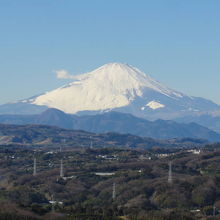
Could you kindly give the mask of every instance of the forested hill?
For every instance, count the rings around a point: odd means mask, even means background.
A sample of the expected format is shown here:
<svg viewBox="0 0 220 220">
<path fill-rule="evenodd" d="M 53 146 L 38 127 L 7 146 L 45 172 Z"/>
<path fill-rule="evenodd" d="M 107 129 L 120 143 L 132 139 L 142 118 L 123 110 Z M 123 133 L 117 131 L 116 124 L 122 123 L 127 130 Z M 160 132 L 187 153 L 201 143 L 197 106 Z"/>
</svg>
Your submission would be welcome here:
<svg viewBox="0 0 220 220">
<path fill-rule="evenodd" d="M 103 134 L 98 134 L 77 130 L 69 130 L 56 127 L 52 126 L 38 125 L 10 125 L 0 124 L 0 145 L 7 145 L 12 144 L 21 145 L 44 146 L 72 146 L 77 148 L 80 147 L 112 147 L 135 148 L 143 148 L 147 149 L 155 146 L 166 147 L 179 147 L 200 146 L 207 143 L 207 141 L 200 139 L 185 138 L 179 139 L 171 139 L 163 140 L 148 138 L 140 137 L 128 134 L 123 134 L 115 133 L 111 132 Z"/>
</svg>

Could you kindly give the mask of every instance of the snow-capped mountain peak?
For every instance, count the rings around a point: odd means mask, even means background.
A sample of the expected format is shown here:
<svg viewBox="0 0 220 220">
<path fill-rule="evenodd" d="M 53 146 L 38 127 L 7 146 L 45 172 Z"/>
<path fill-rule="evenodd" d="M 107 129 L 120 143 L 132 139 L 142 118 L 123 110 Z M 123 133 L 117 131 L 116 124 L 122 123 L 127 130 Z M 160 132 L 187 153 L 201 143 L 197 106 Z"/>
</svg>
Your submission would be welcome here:
<svg viewBox="0 0 220 220">
<path fill-rule="evenodd" d="M 48 108 L 55 108 L 70 114 L 78 113 L 83 114 L 95 114 L 100 112 L 113 111 L 117 111 L 126 113 L 130 113 L 136 116 L 151 119 L 171 119 L 188 115 L 203 114 L 207 113 L 220 112 L 220 106 L 206 99 L 187 96 L 180 92 L 178 92 L 165 86 L 140 70 L 130 65 L 121 63 L 108 63 L 88 73 L 81 74 L 75 76 L 73 81 L 67 85 L 43 94 L 24 100 L 15 103 L 0 106 L 0 112 L 14 112 L 23 114 L 25 113 L 32 114 L 35 112 L 41 112 Z"/>
<path fill-rule="evenodd" d="M 74 81 L 68 85 L 54 90 L 36 98 L 32 103 L 38 105 L 44 105 L 62 110 L 68 113 L 74 113 L 82 111 L 97 111 L 118 108 L 129 105 L 136 97 L 142 97 L 146 90 L 152 90 L 172 98 L 179 98 L 183 96 L 182 94 L 168 88 L 136 68 L 127 64 L 117 63 L 111 63 L 104 65 L 94 71 L 76 76 Z"/>
<path fill-rule="evenodd" d="M 137 93 L 139 95 L 143 94 L 139 91 L 143 88 L 153 89 L 154 90 L 164 94 L 165 95 L 175 97 L 181 97 L 184 95 L 180 93 L 170 89 L 167 87 L 163 85 L 151 77 L 138 69 L 128 64 L 118 63 L 108 63 L 89 73 L 79 75 L 75 77 L 78 80 L 96 80 L 100 82 L 104 81 L 109 82 L 113 85 L 116 90 L 120 89 L 120 91 L 125 91 L 134 89 Z"/>
</svg>

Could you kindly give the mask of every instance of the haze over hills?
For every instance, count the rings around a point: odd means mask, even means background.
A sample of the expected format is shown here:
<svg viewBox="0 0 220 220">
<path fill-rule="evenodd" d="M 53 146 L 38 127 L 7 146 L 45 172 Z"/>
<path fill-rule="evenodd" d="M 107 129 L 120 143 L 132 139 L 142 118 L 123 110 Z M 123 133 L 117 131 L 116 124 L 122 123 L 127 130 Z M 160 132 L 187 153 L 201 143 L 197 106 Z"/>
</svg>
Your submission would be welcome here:
<svg viewBox="0 0 220 220">
<path fill-rule="evenodd" d="M 138 118 L 130 114 L 121 113 L 117 112 L 111 112 L 95 115 L 80 116 L 68 114 L 56 109 L 49 109 L 44 112 L 38 115 L 0 115 L 0 123 L 11 124 L 18 124 L 22 125 L 29 124 L 40 124 L 47 125 L 56 126 L 69 129 L 82 130 L 95 133 L 117 132 L 123 134 L 130 134 L 145 137 L 157 138 L 161 139 L 180 138 L 191 138 L 206 139 L 210 141 L 220 141 L 220 134 L 217 133 L 205 127 L 199 125 L 195 123 L 187 123 L 189 124 L 179 123 L 168 120 L 163 120 L 149 121 L 145 119 Z"/>
<path fill-rule="evenodd" d="M 189 123 L 194 122 L 206 127 L 219 133 L 220 133 L 220 116 L 214 116 L 207 114 L 202 114 L 204 115 L 192 116 L 187 116 L 175 119 L 175 121 L 179 122 L 180 123 Z"/>
<path fill-rule="evenodd" d="M 149 119 L 173 119 L 190 115 L 191 116 L 206 114 L 215 114 L 220 112 L 220 106 L 211 101 L 206 99 L 189 96 L 169 88 L 165 86 L 131 65 L 118 63 L 109 63 L 91 72 L 76 76 L 73 82 L 60 88 L 48 92 L 41 95 L 13 103 L 6 104 L 0 106 L 0 114 L 29 114 L 40 113 L 49 108 L 55 108 L 70 114 L 78 114 L 83 115 L 94 114 L 111 111 L 130 113 L 138 117 Z"/>
</svg>

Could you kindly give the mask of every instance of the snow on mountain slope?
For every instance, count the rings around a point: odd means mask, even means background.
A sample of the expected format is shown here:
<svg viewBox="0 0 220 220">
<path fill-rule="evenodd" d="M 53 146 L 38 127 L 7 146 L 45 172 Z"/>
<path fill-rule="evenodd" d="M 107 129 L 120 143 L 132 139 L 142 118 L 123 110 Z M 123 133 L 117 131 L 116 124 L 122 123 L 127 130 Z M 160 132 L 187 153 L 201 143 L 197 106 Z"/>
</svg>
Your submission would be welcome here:
<svg viewBox="0 0 220 220">
<path fill-rule="evenodd" d="M 166 106 L 158 102 L 152 101 L 150 102 L 145 106 L 148 106 L 150 108 L 155 110 L 156 109 L 163 108 Z"/>
<path fill-rule="evenodd" d="M 174 99 L 183 98 L 183 94 L 170 89 L 164 86 L 139 70 L 138 69 L 126 64 L 116 63 L 109 63 L 89 73 L 76 76 L 76 80 L 68 85 L 44 94 L 36 98 L 32 103 L 38 105 L 44 105 L 62 110 L 67 113 L 76 113 L 82 111 L 96 111 L 112 109 L 127 106 L 137 97 L 143 97 L 144 91 L 147 90 L 152 90 Z"/>
</svg>

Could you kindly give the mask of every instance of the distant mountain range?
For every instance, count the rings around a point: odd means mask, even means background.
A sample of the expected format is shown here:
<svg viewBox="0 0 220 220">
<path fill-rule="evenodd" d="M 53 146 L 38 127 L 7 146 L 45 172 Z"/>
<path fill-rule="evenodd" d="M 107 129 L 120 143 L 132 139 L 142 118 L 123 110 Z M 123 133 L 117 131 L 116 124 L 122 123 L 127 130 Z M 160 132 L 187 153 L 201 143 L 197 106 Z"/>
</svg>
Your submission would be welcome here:
<svg viewBox="0 0 220 220">
<path fill-rule="evenodd" d="M 206 127 L 207 127 L 212 130 L 217 131 L 215 132 L 220 133 L 220 116 L 214 116 L 207 114 L 203 114 L 205 115 L 191 116 L 187 116 L 175 119 L 175 121 L 179 122 L 180 123 L 189 123 L 194 122 Z"/>
<path fill-rule="evenodd" d="M 163 85 L 159 82 L 135 67 L 127 64 L 117 63 L 109 63 L 98 68 L 88 73 L 72 76 L 73 82 L 51 91 L 26 99 L 12 103 L 8 103 L 0 106 L 0 122 L 4 123 L 27 124 L 38 124 L 55 125 L 63 128 L 78 129 L 94 132 L 106 132 L 111 131 L 123 133 L 129 133 L 146 137 L 161 138 L 183 137 L 202 138 L 214 141 L 219 141 L 220 125 L 220 105 L 217 104 L 207 99 L 189 96 L 169 88 Z M 52 107 L 61 111 L 55 110 L 51 110 Z M 163 121 L 165 120 L 174 120 L 172 121 Z"/>
<path fill-rule="evenodd" d="M 173 121 L 167 120 L 162 120 L 150 121 L 140 118 L 134 116 L 130 114 L 121 113 L 117 112 L 111 112 L 100 114 L 94 115 L 80 116 L 68 114 L 56 109 L 48 109 L 42 113 L 38 115 L 0 115 L 0 123 L 9 124 L 16 124 L 20 125 L 33 124 L 38 124 L 56 126 L 63 128 L 69 129 L 82 130 L 95 133 L 100 133 L 115 132 L 123 134 L 130 134 L 144 137 L 148 137 L 160 139 L 181 138 L 192 138 L 205 139 L 211 141 L 220 141 L 220 134 L 217 133 L 207 128 L 195 123 L 178 123 Z"/>
</svg>

